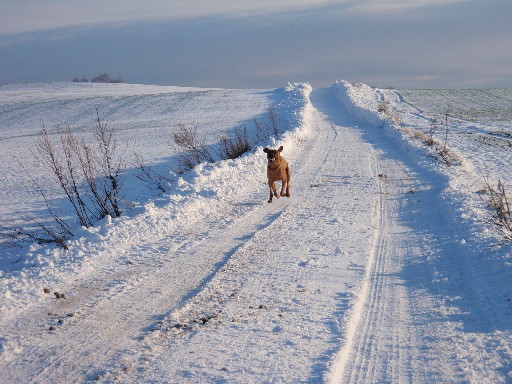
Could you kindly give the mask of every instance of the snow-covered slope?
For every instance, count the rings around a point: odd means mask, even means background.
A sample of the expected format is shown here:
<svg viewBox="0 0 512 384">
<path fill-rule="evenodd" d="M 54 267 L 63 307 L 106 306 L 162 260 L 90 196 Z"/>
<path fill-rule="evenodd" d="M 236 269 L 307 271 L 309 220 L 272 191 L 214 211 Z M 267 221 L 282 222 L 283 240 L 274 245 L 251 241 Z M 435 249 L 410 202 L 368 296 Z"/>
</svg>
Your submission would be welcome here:
<svg viewBox="0 0 512 384">
<path fill-rule="evenodd" d="M 445 167 L 435 160 L 413 132 L 429 129 L 425 105 L 438 109 L 425 92 L 376 90 L 365 85 L 338 82 L 330 88 L 313 90 L 305 83 L 274 90 L 212 90 L 120 85 L 55 84 L 0 87 L 2 170 L 6 188 L 2 191 L 3 220 L 23 208 L 35 214 L 39 200 L 7 155 L 14 152 L 26 165 L 41 121 L 48 125 L 70 125 L 77 133 L 93 122 L 96 107 L 110 124 L 118 125 L 122 142 L 144 156 L 149 164 L 169 172 L 175 164 L 176 149 L 170 148 L 168 136 L 176 123 L 197 124 L 213 141 L 242 124 L 254 128 L 254 120 L 265 119 L 271 103 L 279 118 L 283 134 L 260 145 L 285 146 L 283 154 L 292 167 L 292 196 L 267 204 L 266 159 L 261 146 L 239 159 L 201 165 L 181 176 L 174 175 L 167 194 L 158 195 L 138 184 L 131 185 L 129 195 L 133 202 L 120 219 L 106 219 L 93 228 L 78 230 L 67 251 L 47 246 L 3 247 L 0 264 L 0 382 L 236 382 L 290 382 L 370 383 L 393 382 L 510 382 L 512 373 L 511 244 L 495 246 L 500 240 L 487 222 L 485 204 L 475 192 L 482 188 L 477 169 L 500 170 L 499 161 L 507 161 L 510 151 L 501 145 L 475 155 L 458 132 L 453 146 L 464 161 L 461 166 Z M 403 127 L 392 126 L 380 107 L 384 101 L 401 117 Z M 510 122 L 501 118 L 499 128 L 503 134 Z M 469 122 L 483 134 L 483 123 Z M 66 299 L 56 299 L 54 292 L 65 293 Z M 510 180 L 506 169 L 500 177 Z"/>
</svg>

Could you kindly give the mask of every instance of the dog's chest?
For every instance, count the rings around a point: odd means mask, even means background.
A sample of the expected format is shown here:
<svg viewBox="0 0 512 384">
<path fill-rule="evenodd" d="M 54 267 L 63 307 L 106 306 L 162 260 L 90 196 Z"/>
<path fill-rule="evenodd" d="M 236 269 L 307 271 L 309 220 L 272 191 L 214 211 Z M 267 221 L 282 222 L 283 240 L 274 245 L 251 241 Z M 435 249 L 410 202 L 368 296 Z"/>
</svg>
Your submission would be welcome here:
<svg viewBox="0 0 512 384">
<path fill-rule="evenodd" d="M 284 177 L 286 173 L 285 172 L 287 166 L 287 162 L 282 158 L 281 158 L 276 168 L 273 168 L 267 167 L 267 175 L 269 179 L 276 180 L 282 180 Z"/>
</svg>

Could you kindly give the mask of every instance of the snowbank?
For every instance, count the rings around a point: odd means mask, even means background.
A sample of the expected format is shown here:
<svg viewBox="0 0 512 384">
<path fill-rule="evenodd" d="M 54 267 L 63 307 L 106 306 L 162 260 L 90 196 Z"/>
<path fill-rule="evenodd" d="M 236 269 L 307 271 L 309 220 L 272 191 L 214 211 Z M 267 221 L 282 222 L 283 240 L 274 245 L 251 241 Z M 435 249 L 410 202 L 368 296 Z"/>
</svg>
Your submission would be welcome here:
<svg viewBox="0 0 512 384">
<path fill-rule="evenodd" d="M 331 88 L 335 96 L 348 112 L 367 124 L 374 126 L 383 126 L 388 123 L 384 113 L 378 111 L 378 104 L 383 101 L 380 100 L 377 93 L 372 88 L 365 84 L 361 83 L 349 83 L 345 81 L 340 81 L 333 84 Z"/>
</svg>

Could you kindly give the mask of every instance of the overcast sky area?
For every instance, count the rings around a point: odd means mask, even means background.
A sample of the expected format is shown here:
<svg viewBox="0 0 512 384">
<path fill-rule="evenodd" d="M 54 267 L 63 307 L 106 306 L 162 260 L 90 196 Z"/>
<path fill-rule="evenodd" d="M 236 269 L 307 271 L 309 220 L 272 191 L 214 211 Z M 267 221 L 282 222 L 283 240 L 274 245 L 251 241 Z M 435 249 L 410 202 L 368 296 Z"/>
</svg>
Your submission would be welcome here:
<svg viewBox="0 0 512 384">
<path fill-rule="evenodd" d="M 512 0 L 261 0 L 0 0 L 0 84 L 69 81 L 76 77 L 90 78 L 105 72 L 128 83 L 230 88 L 277 88 L 292 82 L 309 82 L 315 87 L 328 86 L 338 80 L 356 81 L 379 87 L 416 88 L 512 88 Z"/>
</svg>

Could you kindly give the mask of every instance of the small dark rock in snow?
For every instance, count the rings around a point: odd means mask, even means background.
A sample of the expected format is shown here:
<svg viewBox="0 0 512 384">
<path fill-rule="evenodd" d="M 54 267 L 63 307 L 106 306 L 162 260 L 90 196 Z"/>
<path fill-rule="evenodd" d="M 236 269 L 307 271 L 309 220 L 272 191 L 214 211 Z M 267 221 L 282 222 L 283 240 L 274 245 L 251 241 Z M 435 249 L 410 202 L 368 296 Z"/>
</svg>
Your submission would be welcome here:
<svg viewBox="0 0 512 384">
<path fill-rule="evenodd" d="M 52 291 L 48 288 L 43 288 L 43 292 L 46 294 L 50 293 Z"/>
<path fill-rule="evenodd" d="M 191 327 L 187 324 L 182 323 L 177 323 L 167 329 L 176 329 L 178 330 L 190 328 Z"/>
<path fill-rule="evenodd" d="M 58 299 L 66 299 L 66 295 L 62 293 L 56 292 L 54 292 L 54 294 L 57 300 Z"/>
</svg>

